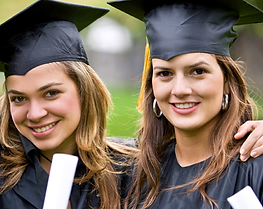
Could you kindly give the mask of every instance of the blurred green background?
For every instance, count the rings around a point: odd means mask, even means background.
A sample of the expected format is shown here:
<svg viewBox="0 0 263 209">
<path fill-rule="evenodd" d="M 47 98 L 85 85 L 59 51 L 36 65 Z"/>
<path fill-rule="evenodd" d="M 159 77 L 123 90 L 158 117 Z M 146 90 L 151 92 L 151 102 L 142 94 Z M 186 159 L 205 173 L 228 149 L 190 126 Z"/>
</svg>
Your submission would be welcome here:
<svg viewBox="0 0 263 209">
<path fill-rule="evenodd" d="M 94 23 L 86 29 L 81 32 L 82 37 L 87 47 L 87 52 L 91 65 L 103 80 L 111 92 L 114 108 L 109 114 L 107 130 L 108 136 L 125 137 L 123 138 L 136 137 L 135 133 L 139 126 L 139 120 L 141 115 L 137 112 L 136 106 L 140 88 L 140 80 L 143 64 L 145 40 L 144 27 L 143 23 L 113 8 L 106 4 L 106 0 L 63 0 L 67 2 L 78 3 L 110 8 L 111 12 L 107 14 L 105 18 L 100 21 Z M 243 26 L 235 27 L 240 36 L 231 48 L 231 54 L 234 59 L 239 59 L 245 61 L 248 69 L 246 73 L 248 83 L 250 87 L 249 92 L 256 102 L 259 108 L 259 119 L 263 119 L 263 103 L 261 93 L 263 89 L 263 84 L 262 80 L 263 72 L 263 24 L 255 24 L 250 26 Z M 0 0 L 0 23 L 4 23 L 3 22 L 35 1 L 33 0 Z M 107 33 L 107 31 L 102 32 L 94 27 L 97 23 L 106 29 L 111 23 L 111 28 L 115 27 L 125 35 L 126 39 L 122 39 L 119 33 Z M 251 3 L 262 9 L 263 9 L 263 0 L 247 0 Z M 3 81 L 3 75 L 0 80 Z M 120 48 L 115 48 L 116 45 Z"/>
</svg>

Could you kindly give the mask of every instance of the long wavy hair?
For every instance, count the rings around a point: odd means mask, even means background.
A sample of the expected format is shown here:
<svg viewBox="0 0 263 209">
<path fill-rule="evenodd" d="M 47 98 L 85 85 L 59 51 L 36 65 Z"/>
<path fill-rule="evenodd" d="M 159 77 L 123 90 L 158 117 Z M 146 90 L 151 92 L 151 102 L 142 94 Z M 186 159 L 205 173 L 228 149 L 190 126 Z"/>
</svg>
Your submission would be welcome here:
<svg viewBox="0 0 263 209">
<path fill-rule="evenodd" d="M 175 189 L 183 187 L 187 185 L 192 185 L 191 189 L 186 192 L 191 192 L 199 189 L 204 201 L 208 200 L 211 206 L 216 205 L 215 201 L 209 198 L 206 193 L 205 189 L 209 182 L 219 178 L 222 173 L 228 166 L 231 160 L 237 156 L 240 148 L 245 139 L 236 141 L 233 136 L 237 131 L 239 126 L 248 120 L 252 120 L 254 104 L 250 99 L 248 95 L 246 84 L 244 80 L 240 65 L 229 57 L 214 55 L 223 73 L 225 82 L 229 83 L 229 93 L 230 99 L 228 109 L 220 112 L 220 117 L 214 126 L 213 130 L 210 134 L 212 154 L 210 162 L 202 174 L 187 184 L 168 189 Z M 147 73 L 146 81 L 141 88 L 144 89 L 141 107 L 143 114 L 141 122 L 141 126 L 138 132 L 140 153 L 136 161 L 136 175 L 125 202 L 125 208 L 130 208 L 135 209 L 139 204 L 143 204 L 142 209 L 146 208 L 152 204 L 160 191 L 160 160 L 166 148 L 175 136 L 173 125 L 163 116 L 157 118 L 153 112 L 152 107 L 154 98 L 152 86 L 152 76 L 153 70 L 151 65 Z M 146 192 L 142 195 L 142 189 L 146 185 Z"/>
<path fill-rule="evenodd" d="M 86 172 L 82 177 L 75 179 L 75 183 L 83 183 L 88 181 L 92 178 L 94 182 L 95 189 L 99 192 L 101 200 L 101 209 L 105 209 L 120 208 L 120 199 L 117 186 L 117 176 L 113 169 L 112 163 L 114 163 L 110 157 L 109 152 L 109 147 L 114 147 L 114 143 L 113 145 L 105 139 L 106 121 L 109 108 L 112 104 L 109 91 L 92 68 L 83 62 L 67 61 L 53 63 L 64 69 L 65 73 L 74 81 L 79 91 L 82 113 L 79 124 L 76 130 L 76 142 L 79 156 L 85 165 L 86 167 Z M 18 136 L 18 132 L 11 118 L 9 101 L 6 92 L 1 98 L 0 127 L 1 129 L 0 142 L 2 146 L 1 155 L 1 162 L 0 166 L 2 171 L 0 175 L 5 178 L 5 182 L 0 188 L 0 194 L 16 185 L 23 173 L 29 162 L 25 155 L 24 150 Z"/>
</svg>

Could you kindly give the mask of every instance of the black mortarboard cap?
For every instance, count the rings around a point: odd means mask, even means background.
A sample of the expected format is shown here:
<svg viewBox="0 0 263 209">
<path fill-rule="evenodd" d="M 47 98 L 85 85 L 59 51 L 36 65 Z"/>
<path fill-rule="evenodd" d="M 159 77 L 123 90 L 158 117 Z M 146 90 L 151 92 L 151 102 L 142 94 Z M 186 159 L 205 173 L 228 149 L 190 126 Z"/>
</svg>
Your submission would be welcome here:
<svg viewBox="0 0 263 209">
<path fill-rule="evenodd" d="M 230 56 L 229 52 L 229 48 L 233 42 L 237 38 L 237 34 L 233 29 L 233 25 L 241 25 L 245 24 L 258 23 L 263 21 L 263 12 L 254 6 L 243 0 L 156 0 L 119 0 L 108 2 L 108 4 L 136 18 L 145 22 L 146 30 L 146 34 L 150 47 L 151 58 L 158 58 L 167 60 L 177 55 L 194 52 L 202 52 Z"/>
<path fill-rule="evenodd" d="M 39 0 L 5 22 L 0 27 L 0 71 L 5 72 L 5 76 L 14 75 L 23 75 L 33 68 L 42 64 L 60 61 L 81 61 L 88 64 L 88 59 L 79 32 L 81 30 L 108 12 L 109 9 L 70 3 L 52 0 Z"/>
</svg>

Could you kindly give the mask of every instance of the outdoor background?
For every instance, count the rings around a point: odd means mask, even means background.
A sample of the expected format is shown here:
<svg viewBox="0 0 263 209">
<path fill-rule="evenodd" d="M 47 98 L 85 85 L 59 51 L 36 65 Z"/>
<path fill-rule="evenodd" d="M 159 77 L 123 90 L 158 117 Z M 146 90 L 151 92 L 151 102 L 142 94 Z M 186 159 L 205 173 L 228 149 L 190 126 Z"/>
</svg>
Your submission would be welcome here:
<svg viewBox="0 0 263 209">
<path fill-rule="evenodd" d="M 109 115 L 107 130 L 108 130 L 108 136 L 124 137 L 125 138 L 135 137 L 135 133 L 138 128 L 140 115 L 136 108 L 140 85 L 141 74 L 143 65 L 145 41 L 144 24 L 138 20 L 123 13 L 113 8 L 106 4 L 106 0 L 63 0 L 67 2 L 77 3 L 109 8 L 111 11 L 105 16 L 95 22 L 80 33 L 82 37 L 86 48 L 91 67 L 96 71 L 111 92 L 114 108 Z M 233 59 L 238 59 L 244 61 L 247 67 L 246 75 L 248 83 L 250 87 L 249 92 L 256 102 L 259 109 L 259 119 L 263 119 L 263 103 L 262 99 L 263 85 L 262 79 L 263 77 L 263 23 L 246 26 L 240 26 L 234 27 L 239 34 L 239 37 L 232 47 L 231 52 Z M 0 23 L 2 23 L 12 16 L 31 4 L 36 1 L 32 0 L 0 0 Z M 263 9 L 263 0 L 246 0 L 262 9 Z M 0 75 L 0 83 L 3 83 L 3 75 Z"/>
</svg>

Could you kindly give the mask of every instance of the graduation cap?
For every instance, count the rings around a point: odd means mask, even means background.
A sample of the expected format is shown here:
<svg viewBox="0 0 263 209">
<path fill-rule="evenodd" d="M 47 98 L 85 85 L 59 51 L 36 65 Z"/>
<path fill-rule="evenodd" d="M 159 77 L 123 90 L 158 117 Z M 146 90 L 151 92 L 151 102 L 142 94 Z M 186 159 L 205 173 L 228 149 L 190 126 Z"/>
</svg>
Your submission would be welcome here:
<svg viewBox="0 0 263 209">
<path fill-rule="evenodd" d="M 204 52 L 228 56 L 230 56 L 229 48 L 238 35 L 233 29 L 233 25 L 241 25 L 245 24 L 258 23 L 263 21 L 263 11 L 243 0 L 162 0 L 120 0 L 107 2 L 112 6 L 140 20 L 145 22 L 146 29 L 145 29 L 150 47 L 151 58 L 158 58 L 166 60 L 181 54 L 193 52 Z"/>
<path fill-rule="evenodd" d="M 0 71 L 5 72 L 5 76 L 7 77 L 11 75 L 23 75 L 33 68 L 42 64 L 60 61 L 81 61 L 88 64 L 88 59 L 79 32 L 81 30 L 108 12 L 109 9 L 70 3 L 52 0 L 39 0 L 34 3 L 2 24 L 0 26 L 0 32 L 1 36 L 0 41 Z"/>
<path fill-rule="evenodd" d="M 137 108 L 142 111 L 141 102 L 143 99 L 143 92 L 145 87 L 146 73 L 150 65 L 151 59 L 156 58 L 167 60 L 171 58 L 182 54 L 198 52 L 215 54 L 219 55 L 230 56 L 229 49 L 232 44 L 237 38 L 237 34 L 232 27 L 235 25 L 240 25 L 263 22 L 263 11 L 257 8 L 244 0 L 155 0 L 119 0 L 107 2 L 112 6 L 140 20 L 145 22 L 146 29 L 145 30 L 149 46 L 150 47 L 146 47 L 144 69 L 142 81 L 142 87 Z"/>
</svg>

